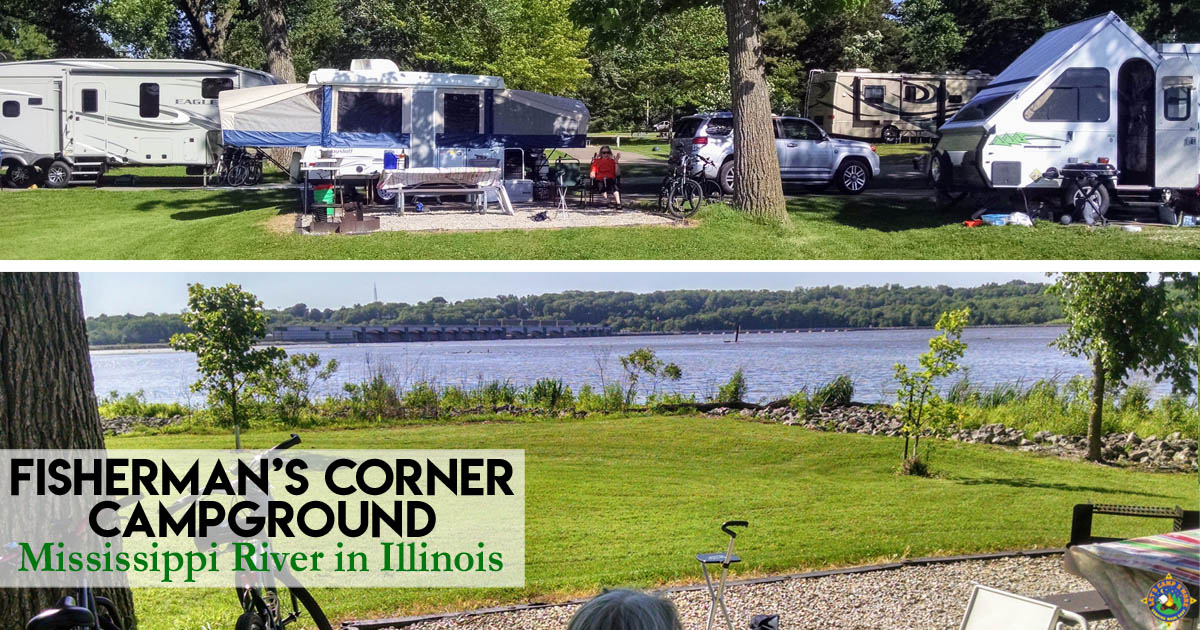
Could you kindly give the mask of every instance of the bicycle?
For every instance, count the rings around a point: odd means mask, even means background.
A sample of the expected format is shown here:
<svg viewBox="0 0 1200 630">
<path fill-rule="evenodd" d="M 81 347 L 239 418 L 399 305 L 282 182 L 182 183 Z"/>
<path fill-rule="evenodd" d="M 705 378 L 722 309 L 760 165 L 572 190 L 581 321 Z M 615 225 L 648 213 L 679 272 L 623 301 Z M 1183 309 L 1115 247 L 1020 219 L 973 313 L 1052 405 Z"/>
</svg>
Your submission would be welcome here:
<svg viewBox="0 0 1200 630">
<path fill-rule="evenodd" d="M 124 624 L 115 603 L 109 598 L 95 594 L 84 578 L 79 588 L 71 595 L 67 595 L 60 599 L 53 608 L 45 608 L 27 622 L 25 630 L 124 630 Z M 4 547 L 9 553 L 0 553 L 0 564 L 14 563 L 20 555 L 19 546 L 15 543 L 10 543 Z M 125 507 L 138 501 L 143 497 L 136 495 L 117 501 L 118 506 Z M 81 523 L 79 527 L 80 531 L 87 525 Z"/>
<path fill-rule="evenodd" d="M 214 172 L 214 178 L 230 187 L 253 186 L 261 182 L 262 176 L 262 158 L 258 156 L 253 156 L 244 147 L 226 147 Z"/>
<path fill-rule="evenodd" d="M 332 630 L 331 624 L 315 599 L 296 579 L 288 570 L 284 569 L 273 573 L 245 572 L 235 576 L 235 592 L 242 610 L 235 624 L 235 630 L 282 630 L 291 624 L 301 620 L 305 612 L 318 630 Z M 194 540 L 197 550 L 207 550 L 214 541 L 221 548 L 218 553 L 228 552 L 232 543 L 245 541 L 231 531 L 228 525 L 223 525 L 203 539 L 198 534 Z M 252 464 L 301 443 L 300 437 L 293 433 L 289 439 L 255 456 Z M 191 496 L 182 498 L 167 509 L 173 513 L 189 505 L 201 497 Z M 259 492 L 253 498 L 264 504 L 272 498 Z"/>
<path fill-rule="evenodd" d="M 702 156 L 690 155 L 677 160 L 672 159 L 670 172 L 664 179 L 660 188 L 657 205 L 659 209 L 676 218 L 687 218 L 695 214 L 703 204 L 714 199 L 718 201 L 723 197 L 720 187 L 715 181 L 707 180 L 702 176 L 698 177 L 692 176 L 694 172 L 702 173 L 702 167 L 696 168 L 697 163 L 702 163 L 706 166 L 712 166 L 714 162 Z"/>
</svg>

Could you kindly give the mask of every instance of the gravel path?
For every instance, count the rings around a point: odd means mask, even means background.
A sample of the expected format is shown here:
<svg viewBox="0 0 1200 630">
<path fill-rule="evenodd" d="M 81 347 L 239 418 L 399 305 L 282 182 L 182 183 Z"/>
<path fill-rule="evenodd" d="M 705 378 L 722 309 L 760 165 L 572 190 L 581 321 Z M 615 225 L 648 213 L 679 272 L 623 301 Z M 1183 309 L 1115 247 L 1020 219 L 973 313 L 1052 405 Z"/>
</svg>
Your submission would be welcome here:
<svg viewBox="0 0 1200 630">
<path fill-rule="evenodd" d="M 979 583 L 1028 596 L 1092 589 L 1087 582 L 1063 571 L 1061 556 L 1018 557 L 917 566 L 852 575 L 839 575 L 809 579 L 795 579 L 766 584 L 738 586 L 727 589 L 726 600 L 735 630 L 744 630 L 753 614 L 780 614 L 780 630 L 845 628 L 932 629 L 958 629 L 972 584 Z M 568 605 L 522 611 L 443 619 L 409 626 L 413 630 L 564 630 L 578 606 Z M 699 630 L 705 626 L 709 597 L 704 590 L 668 594 L 679 610 L 685 630 Z M 1114 620 L 1090 625 L 1101 630 L 1120 630 Z"/>
<path fill-rule="evenodd" d="M 404 216 L 366 212 L 368 216 L 380 216 L 380 231 L 407 231 L 414 232 L 437 231 L 483 231 L 517 229 L 550 229 L 580 227 L 643 226 L 648 225 L 670 226 L 678 224 L 673 219 L 627 207 L 621 211 L 595 206 L 580 208 L 570 206 L 555 216 L 553 207 L 524 205 L 514 208 L 515 215 L 503 214 L 493 202 L 485 215 L 474 212 L 467 206 L 430 209 L 420 213 L 409 211 Z M 531 218 L 543 210 L 549 215 L 549 220 L 535 221 Z M 305 216 L 301 225 L 307 226 L 311 224 L 311 217 Z"/>
</svg>

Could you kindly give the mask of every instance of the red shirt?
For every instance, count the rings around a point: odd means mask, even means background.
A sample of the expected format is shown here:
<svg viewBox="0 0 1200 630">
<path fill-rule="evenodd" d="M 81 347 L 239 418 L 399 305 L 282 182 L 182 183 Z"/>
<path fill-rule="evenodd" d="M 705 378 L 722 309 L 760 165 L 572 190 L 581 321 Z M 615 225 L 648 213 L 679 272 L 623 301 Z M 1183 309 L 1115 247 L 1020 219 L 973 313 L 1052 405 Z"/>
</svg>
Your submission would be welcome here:
<svg viewBox="0 0 1200 630">
<path fill-rule="evenodd" d="M 592 161 L 591 166 L 591 177 L 594 179 L 615 179 L 617 164 L 615 160 L 611 158 L 599 157 Z"/>
</svg>

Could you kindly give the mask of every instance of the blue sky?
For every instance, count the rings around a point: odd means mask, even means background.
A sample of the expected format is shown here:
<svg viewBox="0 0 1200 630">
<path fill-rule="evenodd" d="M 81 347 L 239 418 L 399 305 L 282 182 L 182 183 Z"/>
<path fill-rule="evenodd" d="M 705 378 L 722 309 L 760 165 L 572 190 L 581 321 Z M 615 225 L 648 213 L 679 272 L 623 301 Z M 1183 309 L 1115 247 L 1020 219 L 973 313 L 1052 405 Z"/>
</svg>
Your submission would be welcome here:
<svg viewBox="0 0 1200 630">
<path fill-rule="evenodd" d="M 900 284 L 905 286 L 928 285 L 971 286 L 1019 279 L 1035 282 L 1047 281 L 1043 272 L 940 273 L 936 272 L 745 273 L 563 272 L 444 273 L 396 272 L 364 273 L 357 272 L 299 273 L 276 272 L 244 273 L 193 272 L 88 272 L 80 273 L 85 310 L 88 315 L 181 311 L 186 303 L 186 288 L 189 283 L 218 284 L 235 283 L 257 295 L 268 308 L 287 307 L 299 302 L 322 309 L 373 302 L 373 288 L 377 288 L 380 301 L 413 303 L 440 296 L 452 301 L 509 294 L 524 295 L 571 290 L 618 290 L 640 292 L 675 289 L 789 289 L 799 286 Z"/>
</svg>

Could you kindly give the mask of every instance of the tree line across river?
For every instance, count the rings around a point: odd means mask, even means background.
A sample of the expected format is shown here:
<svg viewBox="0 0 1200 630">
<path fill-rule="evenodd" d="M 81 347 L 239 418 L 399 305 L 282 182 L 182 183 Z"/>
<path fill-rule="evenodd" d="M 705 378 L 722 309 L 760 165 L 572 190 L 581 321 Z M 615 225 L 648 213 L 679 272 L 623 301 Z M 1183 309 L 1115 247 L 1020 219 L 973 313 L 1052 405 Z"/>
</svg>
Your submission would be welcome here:
<svg viewBox="0 0 1200 630">
<path fill-rule="evenodd" d="M 660 332 L 743 329 L 932 326 L 943 311 L 970 306 L 973 325 L 1043 325 L 1062 319 L 1060 300 L 1046 294 L 1044 284 L 1014 281 L 966 288 L 887 285 L 880 287 L 854 287 L 834 286 L 780 290 L 676 290 L 641 293 L 614 291 L 570 291 L 524 296 L 507 295 L 450 302 L 441 296 L 413 304 L 401 302 L 380 302 L 322 309 L 299 303 L 287 308 L 265 310 L 270 326 L 329 325 L 465 324 L 494 319 L 552 319 L 607 326 L 618 332 Z M 172 334 L 188 331 L 178 313 L 148 313 L 88 317 L 87 324 L 91 346 L 166 343 Z"/>
</svg>

